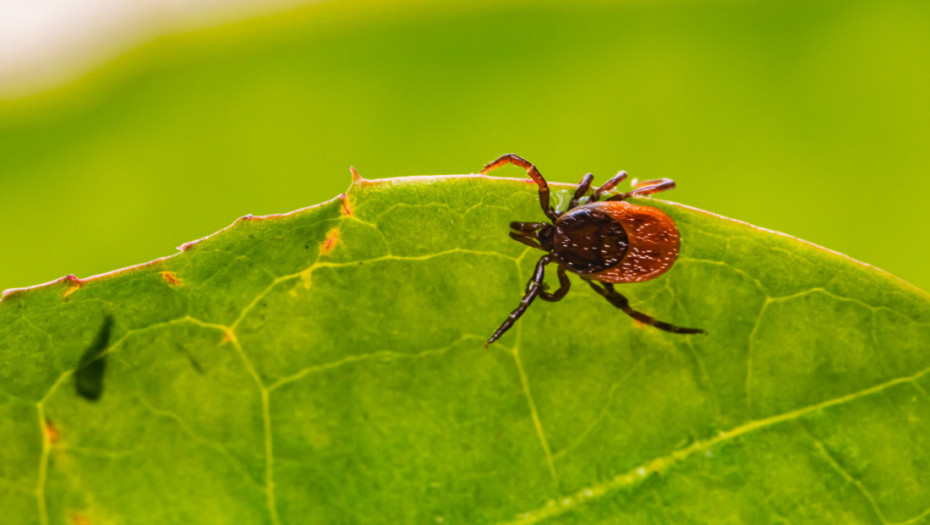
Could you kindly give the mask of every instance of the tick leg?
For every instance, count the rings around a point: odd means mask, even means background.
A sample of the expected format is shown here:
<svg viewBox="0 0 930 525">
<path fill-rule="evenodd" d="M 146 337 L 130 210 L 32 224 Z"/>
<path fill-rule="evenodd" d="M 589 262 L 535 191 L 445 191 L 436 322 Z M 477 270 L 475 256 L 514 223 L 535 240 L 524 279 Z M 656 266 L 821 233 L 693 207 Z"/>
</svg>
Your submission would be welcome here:
<svg viewBox="0 0 930 525">
<path fill-rule="evenodd" d="M 624 200 L 630 197 L 645 195 L 648 195 L 672 189 L 675 187 L 675 182 L 671 179 L 663 178 L 665 179 L 660 179 L 645 181 L 638 184 L 637 187 L 630 191 L 608 199 L 612 201 L 617 200 Z"/>
<path fill-rule="evenodd" d="M 675 182 L 671 179 L 664 178 L 660 179 L 657 179 L 638 182 L 634 189 L 628 193 L 639 194 L 651 194 L 669 190 L 675 188 Z"/>
<path fill-rule="evenodd" d="M 532 277 L 529 282 L 525 293 L 518 306 L 508 317 L 486 342 L 485 348 L 498 339 L 508 330 L 512 327 L 517 320 L 522 316 L 533 301 L 541 293 L 545 267 L 551 260 L 552 255 L 544 255 L 537 263 Z"/>
<path fill-rule="evenodd" d="M 559 280 L 560 287 L 553 293 L 549 293 L 545 291 L 541 291 L 539 294 L 540 299 L 551 302 L 556 302 L 561 300 L 566 295 L 570 288 L 571 283 L 563 267 L 559 266 L 557 271 Z"/>
<path fill-rule="evenodd" d="M 536 239 L 536 237 L 525 233 L 515 231 L 511 231 L 509 234 L 511 238 L 519 242 L 534 248 L 545 250 L 541 246 Z"/>
<path fill-rule="evenodd" d="M 550 207 L 550 191 L 546 181 L 535 166 L 526 160 L 512 153 L 506 154 L 487 164 L 479 173 L 486 174 L 507 164 L 512 164 L 524 168 L 528 174 L 539 187 L 539 193 L 540 205 L 547 217 L 554 221 L 558 218 L 558 213 Z"/>
<path fill-rule="evenodd" d="M 522 232 L 534 232 L 538 231 L 544 227 L 547 223 L 527 222 L 522 222 L 514 221 L 510 223 L 510 228 L 517 231 Z"/>
<path fill-rule="evenodd" d="M 601 195 L 612 190 L 627 177 L 627 173 L 625 171 L 621 171 L 616 175 L 607 181 L 599 188 L 597 188 L 591 198 L 591 202 L 595 202 L 599 199 Z"/>
<path fill-rule="evenodd" d="M 587 173 L 581 180 L 577 188 L 569 205 L 568 209 L 575 208 L 578 204 L 579 200 L 585 195 L 590 188 L 593 177 L 592 173 Z"/>
<path fill-rule="evenodd" d="M 611 283 L 602 283 L 598 284 L 592 281 L 588 281 L 589 285 L 599 294 L 606 298 L 611 304 L 620 309 L 625 313 L 638 321 L 668 332 L 684 334 L 706 333 L 700 329 L 680 327 L 665 322 L 659 321 L 648 315 L 633 309 L 629 304 L 627 299 L 616 291 Z"/>
</svg>

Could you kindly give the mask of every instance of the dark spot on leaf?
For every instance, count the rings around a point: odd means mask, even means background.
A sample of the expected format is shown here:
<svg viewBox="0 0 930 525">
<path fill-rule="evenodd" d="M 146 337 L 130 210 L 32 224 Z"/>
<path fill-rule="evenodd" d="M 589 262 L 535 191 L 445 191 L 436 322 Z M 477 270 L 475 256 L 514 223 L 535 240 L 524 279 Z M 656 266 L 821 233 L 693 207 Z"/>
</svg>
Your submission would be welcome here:
<svg viewBox="0 0 930 525">
<path fill-rule="evenodd" d="M 177 346 L 178 351 L 185 355 L 189 361 L 192 367 L 198 374 L 203 375 L 204 371 L 202 367 L 189 350 L 184 346 L 179 343 L 175 346 Z"/>
<path fill-rule="evenodd" d="M 82 397 L 90 401 L 97 401 L 103 393 L 103 378 L 105 371 L 105 363 L 106 359 L 103 353 L 108 345 L 114 318 L 110 315 L 106 315 L 95 339 L 82 355 L 77 365 L 74 375 L 76 391 Z"/>
</svg>

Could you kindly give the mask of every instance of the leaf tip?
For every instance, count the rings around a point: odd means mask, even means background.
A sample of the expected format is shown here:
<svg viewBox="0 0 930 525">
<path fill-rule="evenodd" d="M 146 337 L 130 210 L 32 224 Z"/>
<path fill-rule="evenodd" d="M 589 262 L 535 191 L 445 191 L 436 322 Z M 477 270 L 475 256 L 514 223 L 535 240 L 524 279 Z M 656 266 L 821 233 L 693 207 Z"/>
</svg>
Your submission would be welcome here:
<svg viewBox="0 0 930 525">
<path fill-rule="evenodd" d="M 46 283 L 32 286 L 6 289 L 0 295 L 0 300 L 6 300 L 20 296 L 29 291 L 51 286 L 62 284 L 67 286 L 63 294 L 63 298 L 66 298 L 82 287 L 85 282 L 90 279 L 83 279 L 77 278 L 73 273 Z"/>
<path fill-rule="evenodd" d="M 68 283 L 68 287 L 63 294 L 62 298 L 67 298 L 72 294 L 80 289 L 83 285 L 84 281 L 78 278 L 74 274 L 70 274 L 62 278 L 62 281 Z"/>
<path fill-rule="evenodd" d="M 201 241 L 201 239 L 197 239 L 199 240 L 190 241 L 182 244 L 177 249 L 183 252 L 186 252 Z"/>
<path fill-rule="evenodd" d="M 341 196 L 342 200 L 341 214 L 346 217 L 352 217 L 354 212 L 351 203 L 347 194 L 344 194 Z"/>
<path fill-rule="evenodd" d="M 365 180 L 358 172 L 354 167 L 355 166 L 350 166 L 349 168 L 351 176 L 351 181 L 353 184 L 357 182 L 361 182 Z"/>
</svg>

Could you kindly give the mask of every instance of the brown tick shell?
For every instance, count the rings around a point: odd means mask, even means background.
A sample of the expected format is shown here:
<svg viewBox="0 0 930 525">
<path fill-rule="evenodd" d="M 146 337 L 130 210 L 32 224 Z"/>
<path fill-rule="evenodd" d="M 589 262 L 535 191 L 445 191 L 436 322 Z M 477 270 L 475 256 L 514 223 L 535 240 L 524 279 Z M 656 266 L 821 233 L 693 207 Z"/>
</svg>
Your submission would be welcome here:
<svg viewBox="0 0 930 525">
<path fill-rule="evenodd" d="M 610 283 L 626 283 L 646 281 L 658 277 L 667 271 L 677 259 L 680 248 L 680 234 L 674 221 L 665 213 L 657 208 L 633 204 L 625 201 L 603 201 L 585 205 L 606 214 L 621 224 L 627 233 L 629 245 L 627 252 L 619 264 L 597 273 L 589 274 L 590 278 L 598 281 Z"/>
</svg>

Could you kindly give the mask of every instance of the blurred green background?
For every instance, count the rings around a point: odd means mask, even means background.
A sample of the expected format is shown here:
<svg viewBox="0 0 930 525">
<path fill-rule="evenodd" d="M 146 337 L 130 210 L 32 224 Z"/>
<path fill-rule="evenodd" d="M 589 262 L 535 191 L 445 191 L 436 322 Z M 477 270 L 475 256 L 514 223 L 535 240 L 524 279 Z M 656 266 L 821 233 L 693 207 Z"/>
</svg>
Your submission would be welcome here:
<svg viewBox="0 0 930 525">
<path fill-rule="evenodd" d="M 601 182 L 622 168 L 641 179 L 672 177 L 680 186 L 666 198 L 804 238 L 885 269 L 926 290 L 930 288 L 930 203 L 930 1 L 635 1 L 581 6 L 534 2 L 383 3 L 339 0 L 222 27 L 160 38 L 53 92 L 0 102 L 0 206 L 3 216 L 0 288 L 33 285 L 71 272 L 83 277 L 173 253 L 175 246 L 216 231 L 241 215 L 284 212 L 330 199 L 347 188 L 351 164 L 366 178 L 474 172 L 497 155 L 513 151 L 533 161 L 550 180 L 575 182 L 588 170 Z M 516 169 L 500 175 L 522 176 Z"/>
</svg>

